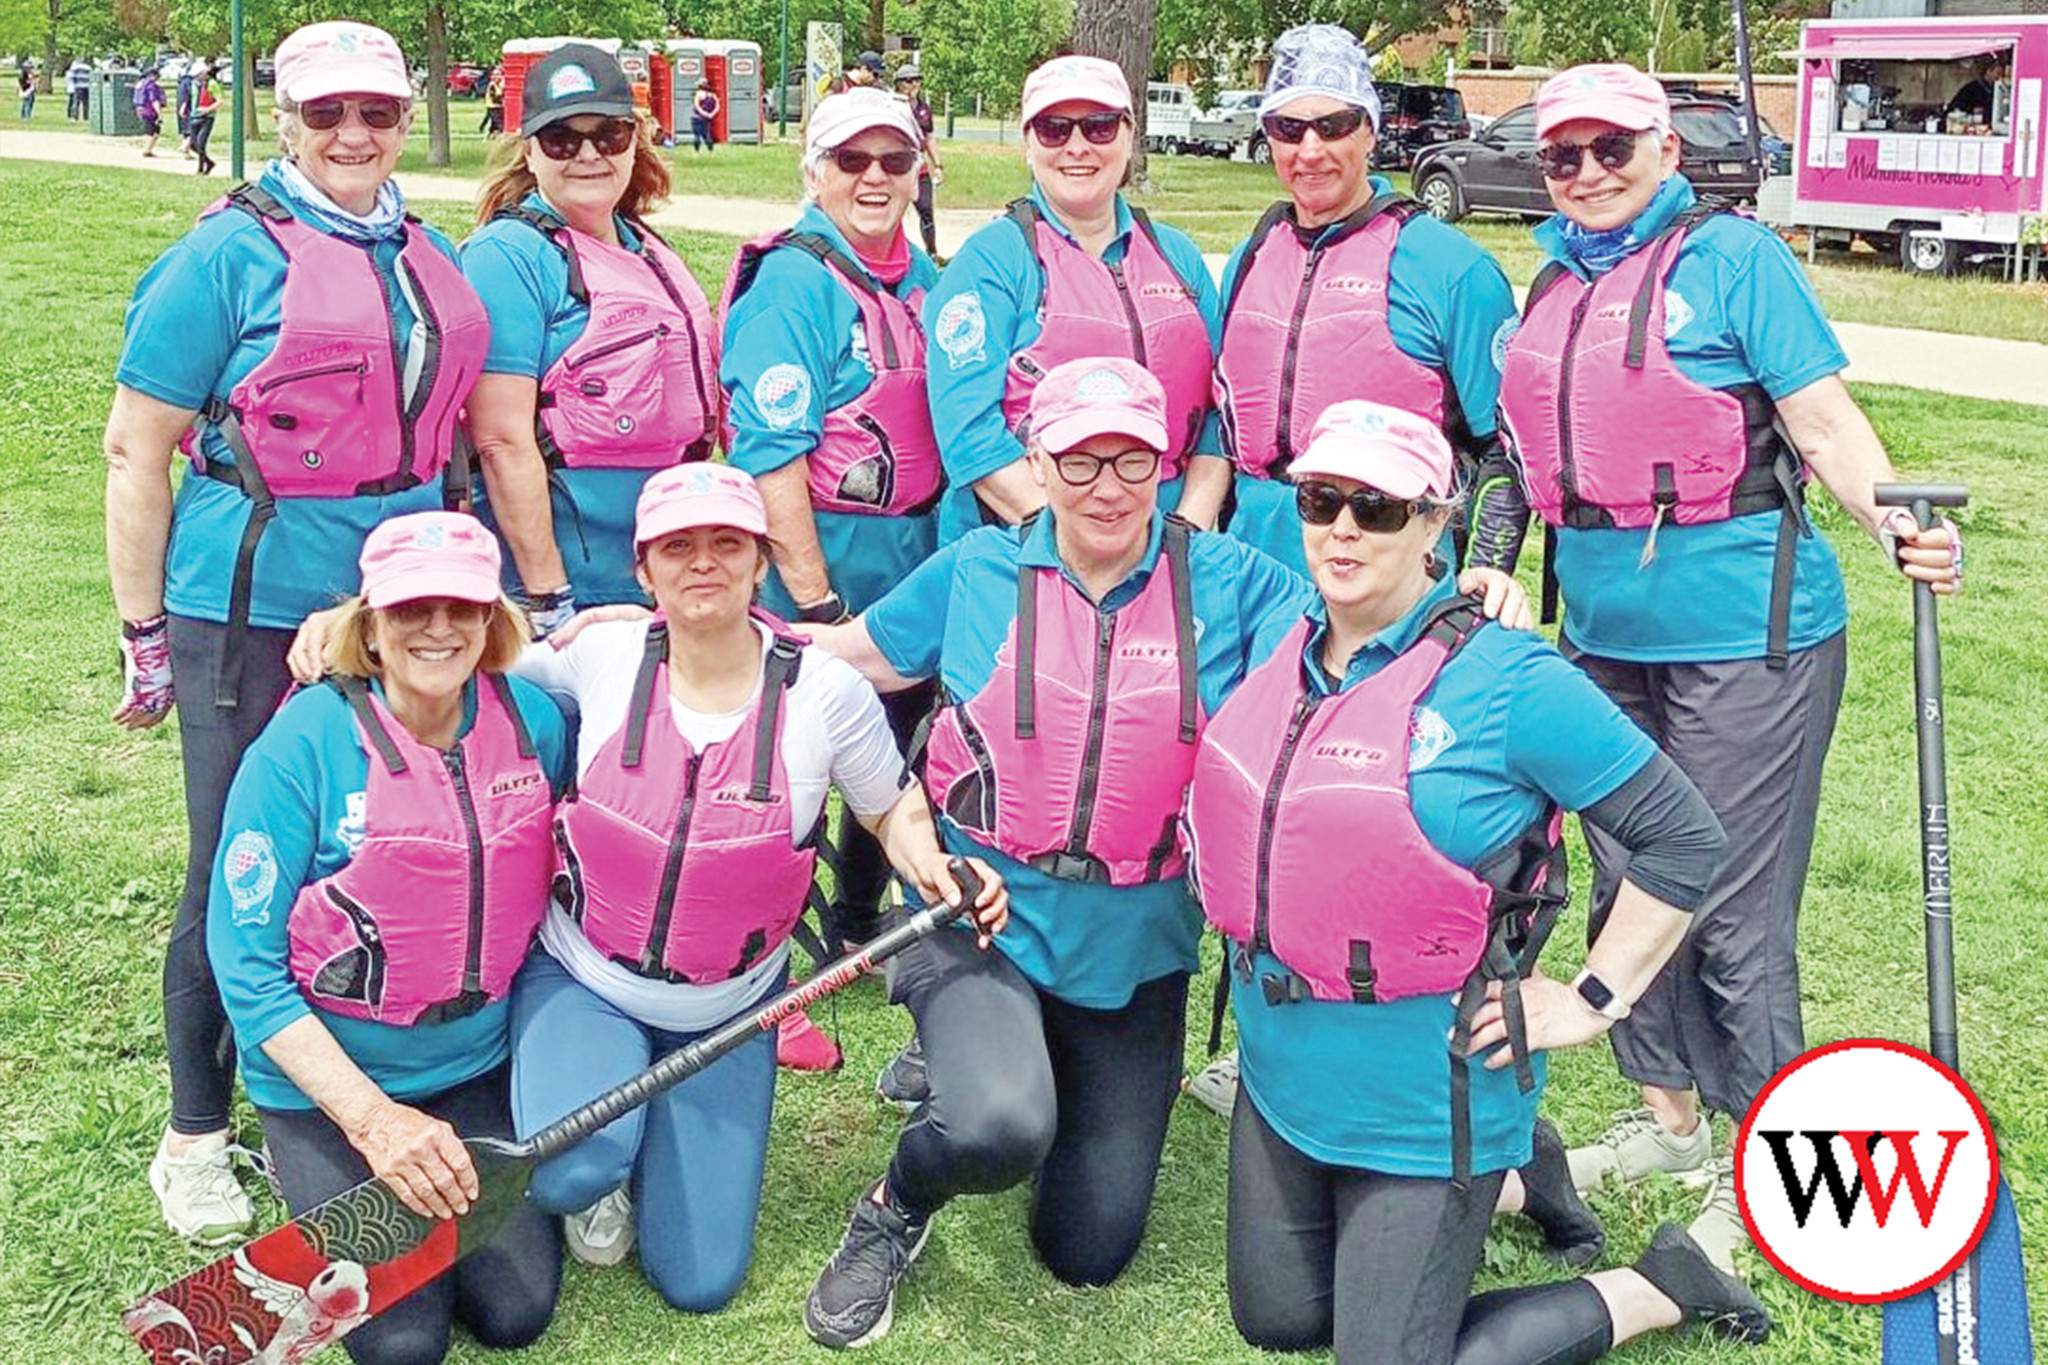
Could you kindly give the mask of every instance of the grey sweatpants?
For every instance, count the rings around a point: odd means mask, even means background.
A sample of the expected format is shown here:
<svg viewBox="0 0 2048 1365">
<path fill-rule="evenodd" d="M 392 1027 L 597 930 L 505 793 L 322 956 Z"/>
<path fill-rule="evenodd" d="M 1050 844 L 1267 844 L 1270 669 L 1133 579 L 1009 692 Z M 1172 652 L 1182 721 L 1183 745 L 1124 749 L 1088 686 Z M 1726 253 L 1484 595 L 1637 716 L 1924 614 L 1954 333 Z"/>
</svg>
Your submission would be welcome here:
<svg viewBox="0 0 2048 1365">
<path fill-rule="evenodd" d="M 1804 1051 L 1796 953 L 1798 912 L 1813 843 L 1822 771 L 1843 692 L 1846 670 L 1846 636 L 1842 633 L 1791 656 L 1786 670 L 1772 671 L 1761 658 L 1711 663 L 1638 664 L 1580 653 L 1566 641 L 1565 652 L 1671 757 L 1701 791 L 1728 835 L 1726 859 L 1679 950 L 1611 1036 L 1620 1069 L 1631 1081 L 1676 1090 L 1696 1087 L 1704 1104 L 1740 1119 L 1775 1072 Z M 1598 935 L 1627 866 L 1626 851 L 1588 825 L 1585 831 L 1596 868 L 1588 938 Z"/>
</svg>

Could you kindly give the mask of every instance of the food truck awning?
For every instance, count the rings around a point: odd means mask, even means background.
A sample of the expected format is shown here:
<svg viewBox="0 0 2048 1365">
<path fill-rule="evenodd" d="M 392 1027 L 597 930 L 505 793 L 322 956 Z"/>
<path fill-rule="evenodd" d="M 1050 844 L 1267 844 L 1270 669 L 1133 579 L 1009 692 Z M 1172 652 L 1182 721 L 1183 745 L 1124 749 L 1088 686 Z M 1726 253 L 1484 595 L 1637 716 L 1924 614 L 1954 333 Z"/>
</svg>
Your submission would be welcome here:
<svg viewBox="0 0 2048 1365">
<path fill-rule="evenodd" d="M 1953 60 L 2010 49 L 2018 43 L 2017 35 L 2003 34 L 1979 35 L 1910 37 L 1867 35 L 1840 35 L 1826 46 L 1802 48 L 1778 54 L 1786 58 L 1842 60 Z"/>
</svg>

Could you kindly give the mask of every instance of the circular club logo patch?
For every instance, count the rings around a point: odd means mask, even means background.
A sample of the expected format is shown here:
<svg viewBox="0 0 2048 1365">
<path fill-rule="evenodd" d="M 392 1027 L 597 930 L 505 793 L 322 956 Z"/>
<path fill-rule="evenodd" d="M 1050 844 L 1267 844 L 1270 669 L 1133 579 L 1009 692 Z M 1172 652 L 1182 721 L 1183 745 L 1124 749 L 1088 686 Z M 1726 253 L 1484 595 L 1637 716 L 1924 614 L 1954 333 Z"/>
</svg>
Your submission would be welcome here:
<svg viewBox="0 0 2048 1365">
<path fill-rule="evenodd" d="M 1974 1094 L 1955 1072 L 1916 1049 L 1887 1040 L 1841 1041 L 1810 1051 L 1780 1071 L 1765 1088 L 1739 1132 L 1735 1155 L 1736 1190 L 1742 1213 L 1758 1249 L 1784 1275 L 1816 1294 L 1840 1301 L 1874 1304 L 1916 1294 L 1952 1273 L 1974 1247 L 1991 1218 L 1999 1164 L 1988 1118 Z"/>
</svg>

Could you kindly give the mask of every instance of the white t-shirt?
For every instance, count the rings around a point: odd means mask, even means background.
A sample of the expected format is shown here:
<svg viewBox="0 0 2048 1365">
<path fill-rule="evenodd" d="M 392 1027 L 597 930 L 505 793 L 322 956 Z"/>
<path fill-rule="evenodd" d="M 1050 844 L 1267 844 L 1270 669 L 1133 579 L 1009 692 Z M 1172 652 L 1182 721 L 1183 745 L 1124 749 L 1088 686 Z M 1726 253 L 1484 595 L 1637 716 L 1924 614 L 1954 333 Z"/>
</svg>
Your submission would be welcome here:
<svg viewBox="0 0 2048 1365">
<path fill-rule="evenodd" d="M 851 812 L 873 820 L 891 810 L 911 781 L 880 701 L 872 686 L 846 662 L 814 646 L 805 645 L 794 681 L 784 696 L 780 748 L 789 790 L 793 837 L 802 838 L 822 818 L 829 788 L 838 785 Z M 717 1026 L 758 1000 L 783 971 L 789 951 L 786 942 L 739 978 L 702 985 L 662 982 L 642 976 L 602 955 L 560 907 L 552 905 L 540 931 L 542 944 L 580 983 L 641 1022 L 675 1032 L 697 1032 Z M 585 628 L 564 651 L 540 642 L 528 648 L 512 671 L 578 709 L 577 766 L 579 778 L 626 720 L 650 622 L 606 622 Z M 760 695 L 758 680 L 754 693 L 740 708 L 717 714 L 695 711 L 668 697 L 677 731 L 698 751 L 733 737 Z M 773 632 L 759 622 L 764 664 Z"/>
</svg>

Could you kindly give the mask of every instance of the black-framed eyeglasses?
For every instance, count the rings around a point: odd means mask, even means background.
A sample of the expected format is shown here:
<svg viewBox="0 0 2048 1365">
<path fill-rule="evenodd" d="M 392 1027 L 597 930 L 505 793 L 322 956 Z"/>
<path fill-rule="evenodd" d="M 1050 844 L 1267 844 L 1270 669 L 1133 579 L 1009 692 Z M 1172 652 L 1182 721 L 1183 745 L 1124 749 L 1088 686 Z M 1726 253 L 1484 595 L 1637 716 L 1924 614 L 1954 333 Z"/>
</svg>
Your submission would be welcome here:
<svg viewBox="0 0 2048 1365">
<path fill-rule="evenodd" d="M 1064 148 L 1077 126 L 1088 143 L 1106 146 L 1115 140 L 1126 118 L 1122 112 L 1106 111 L 1080 116 L 1042 114 L 1033 119 L 1029 125 L 1034 135 L 1042 146 L 1051 149 Z"/>
<path fill-rule="evenodd" d="M 325 99 L 300 105 L 297 116 L 302 126 L 315 131 L 329 131 L 341 126 L 350 109 L 354 109 L 365 126 L 373 131 L 388 131 L 397 127 L 404 117 L 405 103 L 395 98 L 379 97 L 353 100 L 341 99 Z"/>
<path fill-rule="evenodd" d="M 1162 454 L 1149 448 L 1133 447 L 1112 456 L 1097 456 L 1078 451 L 1069 451 L 1053 457 L 1053 462 L 1062 481 L 1073 488 L 1090 486 L 1099 478 L 1105 467 L 1113 469 L 1118 479 L 1128 485 L 1140 485 L 1151 479 L 1159 469 Z"/>
<path fill-rule="evenodd" d="M 1618 171 L 1634 158 L 1641 133 L 1634 131 L 1618 130 L 1598 135 L 1585 143 L 1555 142 L 1540 147 L 1537 154 L 1538 167 L 1546 180 L 1561 181 L 1572 179 L 1579 174 L 1585 152 L 1590 151 L 1599 165 L 1609 171 Z"/>
<path fill-rule="evenodd" d="M 838 169 L 849 176 L 858 177 L 865 174 L 871 164 L 879 162 L 887 174 L 900 177 L 908 174 L 916 168 L 921 155 L 915 150 L 905 149 L 874 153 L 849 147 L 839 147 L 830 154 L 830 158 Z"/>
<path fill-rule="evenodd" d="M 1340 512 L 1348 506 L 1354 520 L 1363 532 L 1390 534 L 1401 530 L 1412 517 L 1426 513 L 1432 507 L 1428 501 L 1392 498 L 1375 488 L 1360 488 L 1347 493 L 1332 484 L 1318 481 L 1304 481 L 1296 487 L 1296 510 L 1304 523 L 1316 526 L 1333 525 Z"/>
<path fill-rule="evenodd" d="M 1365 110 L 1353 107 L 1310 118 L 1302 118 L 1271 114 L 1261 120 L 1262 127 L 1271 141 L 1293 145 L 1300 143 L 1308 131 L 1313 130 L 1321 141 L 1330 142 L 1341 140 L 1355 134 L 1366 120 Z"/>
<path fill-rule="evenodd" d="M 580 130 L 565 122 L 553 124 L 537 132 L 534 137 L 543 154 L 552 160 L 567 161 L 575 158 L 587 140 L 601 156 L 619 156 L 634 147 L 638 122 L 629 118 L 610 118 L 589 129 Z"/>
</svg>

